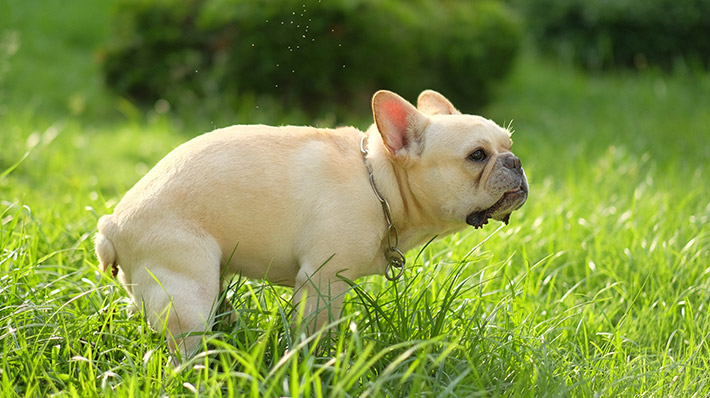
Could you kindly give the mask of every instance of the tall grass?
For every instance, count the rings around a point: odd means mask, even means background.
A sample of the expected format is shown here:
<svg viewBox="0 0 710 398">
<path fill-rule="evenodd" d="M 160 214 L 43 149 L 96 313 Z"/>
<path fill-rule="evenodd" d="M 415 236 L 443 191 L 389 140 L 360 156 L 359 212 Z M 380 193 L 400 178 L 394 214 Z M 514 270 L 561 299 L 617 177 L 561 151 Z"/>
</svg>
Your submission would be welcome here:
<svg viewBox="0 0 710 398">
<path fill-rule="evenodd" d="M 290 290 L 260 282 L 235 278 L 225 297 L 235 305 L 236 324 L 222 317 L 206 339 L 204 353 L 174 369 L 164 340 L 149 329 L 140 313 L 132 313 L 117 282 L 98 271 L 91 241 L 98 216 L 109 212 L 125 191 L 174 145 L 213 126 L 212 119 L 180 126 L 181 115 L 146 114 L 93 86 L 85 96 L 103 105 L 75 112 L 67 99 L 78 86 L 55 69 L 35 68 L 38 79 L 54 80 L 45 91 L 21 72 L 31 64 L 33 43 L 47 27 L 22 24 L 36 12 L 16 1 L 0 21 L 19 32 L 23 45 L 11 58 L 0 79 L 11 94 L 0 99 L 0 396 L 296 396 L 320 397 L 383 396 L 484 397 L 599 396 L 700 397 L 710 394 L 708 294 L 710 281 L 710 209 L 707 184 L 710 160 L 708 98 L 710 76 L 697 72 L 585 75 L 558 63 L 526 55 L 485 115 L 505 125 L 513 119 L 515 151 L 522 160 L 531 182 L 531 199 L 503 229 L 494 225 L 445 237 L 413 252 L 403 279 L 393 284 L 378 276 L 360 279 L 347 298 L 342 320 L 311 340 L 290 327 Z M 84 68 L 88 81 L 99 81 L 94 67 L 85 65 L 91 45 L 80 44 L 77 57 L 63 57 L 69 71 Z M 69 6 L 53 10 L 59 19 L 84 11 Z M 56 28 L 58 44 L 46 51 L 62 52 L 68 39 Z M 21 95 L 34 90 L 31 101 L 23 101 Z M 365 104 L 356 120 L 367 120 Z"/>
</svg>

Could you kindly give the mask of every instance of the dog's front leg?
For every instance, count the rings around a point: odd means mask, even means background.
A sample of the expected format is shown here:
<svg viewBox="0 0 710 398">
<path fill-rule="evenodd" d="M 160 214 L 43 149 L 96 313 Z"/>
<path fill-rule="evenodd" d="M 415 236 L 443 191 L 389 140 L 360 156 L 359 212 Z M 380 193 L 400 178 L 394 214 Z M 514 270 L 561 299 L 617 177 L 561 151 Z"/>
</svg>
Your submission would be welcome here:
<svg viewBox="0 0 710 398">
<path fill-rule="evenodd" d="M 297 325 L 302 318 L 304 329 L 308 335 L 312 335 L 335 320 L 339 319 L 345 294 L 346 294 L 350 286 L 338 276 L 325 270 L 321 270 L 311 273 L 302 268 L 297 275 L 293 298 L 294 312 L 294 321 Z"/>
</svg>

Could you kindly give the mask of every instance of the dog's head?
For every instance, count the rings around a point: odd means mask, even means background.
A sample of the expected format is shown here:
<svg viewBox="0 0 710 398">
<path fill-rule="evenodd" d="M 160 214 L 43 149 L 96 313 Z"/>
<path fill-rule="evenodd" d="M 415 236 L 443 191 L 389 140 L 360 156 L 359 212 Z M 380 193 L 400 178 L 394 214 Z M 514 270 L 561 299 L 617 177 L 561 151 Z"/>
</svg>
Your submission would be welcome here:
<svg viewBox="0 0 710 398">
<path fill-rule="evenodd" d="M 372 104 L 375 123 L 390 157 L 406 177 L 408 186 L 423 211 L 447 223 L 466 223 L 480 229 L 490 217 L 507 223 L 511 213 L 523 205 L 528 195 L 528 183 L 520 161 L 511 151 L 512 140 L 509 132 L 492 121 L 479 116 L 461 114 L 447 99 L 437 92 L 426 90 L 419 95 L 417 108 L 396 94 L 388 91 L 379 91 L 373 96 Z"/>
</svg>

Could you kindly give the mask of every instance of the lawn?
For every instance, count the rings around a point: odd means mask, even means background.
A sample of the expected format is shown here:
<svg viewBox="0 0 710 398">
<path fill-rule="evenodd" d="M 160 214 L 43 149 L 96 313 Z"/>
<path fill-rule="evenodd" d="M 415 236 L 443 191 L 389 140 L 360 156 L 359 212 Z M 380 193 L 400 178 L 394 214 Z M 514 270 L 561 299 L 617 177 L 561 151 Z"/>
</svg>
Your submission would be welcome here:
<svg viewBox="0 0 710 398">
<path fill-rule="evenodd" d="M 111 95 L 101 86 L 96 49 L 105 36 L 109 7 L 103 2 L 61 3 L 43 0 L 32 6 L 16 0 L 0 0 L 0 8 L 11 10 L 0 15 L 0 359 L 0 396 L 110 396 L 473 397 L 601 396 L 698 397 L 710 395 L 710 315 L 710 191 L 707 186 L 710 175 L 710 75 L 694 70 L 585 73 L 527 50 L 488 108 L 476 111 L 514 129 L 514 148 L 529 175 L 531 194 L 528 202 L 504 228 L 497 223 L 444 238 L 408 255 L 410 262 L 403 279 L 393 284 L 380 277 L 365 278 L 347 300 L 343 321 L 315 341 L 306 341 L 287 327 L 289 290 L 256 281 L 234 280 L 227 298 L 237 305 L 239 318 L 235 325 L 221 320 L 210 337 L 207 352 L 178 368 L 170 366 L 166 342 L 148 328 L 140 314 L 130 314 L 124 293 L 114 280 L 98 271 L 91 241 L 99 215 L 108 213 L 126 191 L 165 153 L 190 137 L 230 122 L 141 109 Z M 254 109 L 235 122 L 302 123 L 302 115 L 272 115 L 268 109 Z M 367 127 L 369 104 L 363 103 L 349 121 L 362 128 Z"/>
</svg>

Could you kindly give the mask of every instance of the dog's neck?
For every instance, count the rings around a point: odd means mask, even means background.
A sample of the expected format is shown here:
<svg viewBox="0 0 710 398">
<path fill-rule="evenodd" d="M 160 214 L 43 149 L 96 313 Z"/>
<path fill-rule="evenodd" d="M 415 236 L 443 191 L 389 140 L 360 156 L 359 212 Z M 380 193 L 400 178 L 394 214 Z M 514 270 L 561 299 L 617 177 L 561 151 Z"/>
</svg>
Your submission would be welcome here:
<svg viewBox="0 0 710 398">
<path fill-rule="evenodd" d="M 398 164 L 386 148 L 377 128 L 373 125 L 366 133 L 364 144 L 368 153 L 365 157 L 368 169 L 373 175 L 375 185 L 380 196 L 388 202 L 391 214 L 391 219 L 397 230 L 399 237 L 399 244 L 398 248 L 404 252 L 424 243 L 438 235 L 444 235 L 458 230 L 465 227 L 465 225 L 447 225 L 438 219 L 427 217 L 430 213 L 424 208 L 412 191 L 407 174 L 405 165 Z"/>
</svg>

